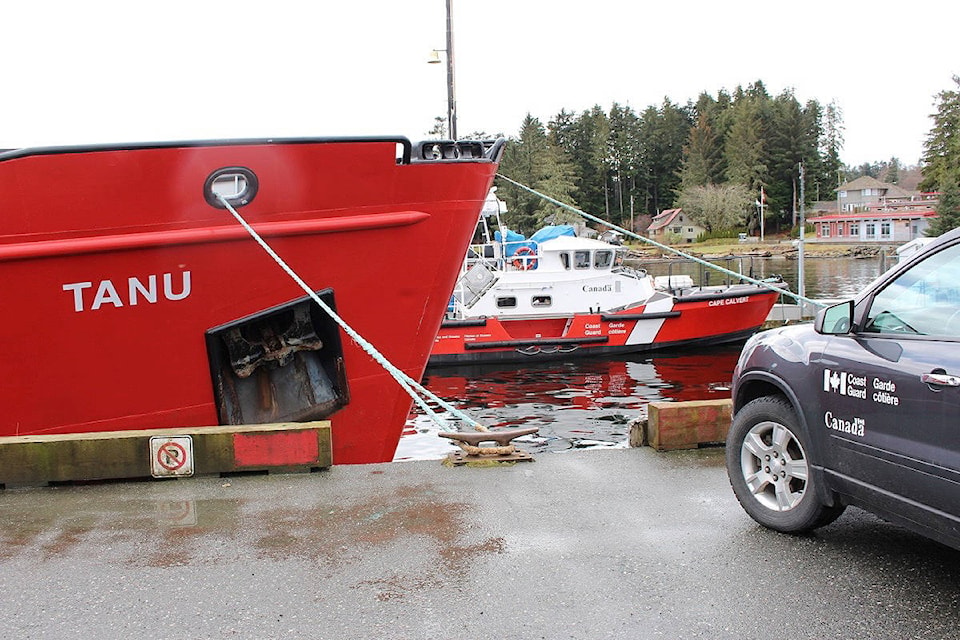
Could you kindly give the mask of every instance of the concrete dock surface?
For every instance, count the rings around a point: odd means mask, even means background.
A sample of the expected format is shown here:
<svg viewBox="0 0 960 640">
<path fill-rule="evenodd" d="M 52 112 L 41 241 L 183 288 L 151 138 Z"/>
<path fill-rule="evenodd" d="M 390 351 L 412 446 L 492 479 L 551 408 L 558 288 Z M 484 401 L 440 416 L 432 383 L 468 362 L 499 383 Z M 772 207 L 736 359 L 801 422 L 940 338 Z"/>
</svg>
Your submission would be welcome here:
<svg viewBox="0 0 960 640">
<path fill-rule="evenodd" d="M 435 461 L 333 467 L 322 472 L 99 483 L 0 491 L 0 638 L 308 638 L 312 639 L 565 638 L 778 638 L 948 638 L 960 636 L 960 554 L 852 508 L 840 520 L 808 537 L 785 536 L 758 527 L 740 508 L 728 486 L 721 448 L 662 453 L 646 448 L 538 455 L 534 462 L 492 468 L 446 467 Z"/>
</svg>

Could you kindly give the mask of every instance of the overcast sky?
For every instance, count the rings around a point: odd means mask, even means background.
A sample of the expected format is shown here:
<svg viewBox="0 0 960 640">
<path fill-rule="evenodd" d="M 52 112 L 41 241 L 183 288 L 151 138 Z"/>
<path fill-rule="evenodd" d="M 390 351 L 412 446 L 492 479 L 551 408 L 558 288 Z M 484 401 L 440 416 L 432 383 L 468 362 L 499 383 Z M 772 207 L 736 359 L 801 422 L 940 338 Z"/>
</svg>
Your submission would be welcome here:
<svg viewBox="0 0 960 640">
<path fill-rule="evenodd" d="M 446 66 L 425 63 L 431 50 L 445 48 L 445 0 L 193 1 L 150 2 L 94 0 L 8 2 L 0 26 L 2 97 L 0 101 L 0 148 L 85 143 L 252 137 L 371 135 L 403 135 L 420 140 L 446 110 Z M 909 165 L 919 161 L 938 91 L 957 88 L 950 78 L 960 72 L 960 60 L 953 31 L 960 20 L 960 2 L 937 0 L 855 2 L 847 0 L 762 1 L 532 0 L 454 0 L 454 40 L 460 137 L 475 131 L 515 135 L 528 111 L 545 123 L 562 109 L 578 112 L 598 104 L 606 110 L 616 101 L 640 111 L 667 98 L 679 104 L 761 79 L 773 96 L 791 87 L 799 101 L 837 102 L 846 125 L 842 161 L 854 165 L 897 157 Z"/>
</svg>

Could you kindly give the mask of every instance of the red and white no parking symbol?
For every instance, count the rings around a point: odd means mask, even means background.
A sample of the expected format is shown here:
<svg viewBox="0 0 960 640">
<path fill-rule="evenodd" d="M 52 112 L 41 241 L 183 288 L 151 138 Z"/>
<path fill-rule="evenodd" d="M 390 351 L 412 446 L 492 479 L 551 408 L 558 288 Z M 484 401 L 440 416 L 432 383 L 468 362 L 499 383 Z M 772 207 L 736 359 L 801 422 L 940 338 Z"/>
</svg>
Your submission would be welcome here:
<svg viewBox="0 0 960 640">
<path fill-rule="evenodd" d="M 152 436 L 150 440 L 151 470 L 153 477 L 192 476 L 194 471 L 192 444 L 192 436 Z"/>
</svg>

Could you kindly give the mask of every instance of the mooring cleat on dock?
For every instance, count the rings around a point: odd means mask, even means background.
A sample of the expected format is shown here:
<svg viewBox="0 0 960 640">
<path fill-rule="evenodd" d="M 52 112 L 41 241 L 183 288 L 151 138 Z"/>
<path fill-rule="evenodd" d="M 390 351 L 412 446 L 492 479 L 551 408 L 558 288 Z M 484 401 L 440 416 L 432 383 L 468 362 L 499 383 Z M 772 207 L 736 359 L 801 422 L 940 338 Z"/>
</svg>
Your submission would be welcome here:
<svg viewBox="0 0 960 640">
<path fill-rule="evenodd" d="M 510 445 L 513 439 L 525 435 L 536 433 L 539 429 L 535 427 L 530 428 L 492 431 L 454 432 L 440 432 L 439 436 L 448 438 L 471 445 L 476 447 L 482 442 L 495 442 L 501 446 L 505 446 Z"/>
<path fill-rule="evenodd" d="M 514 438 L 539 432 L 537 426 L 532 428 L 491 431 L 459 432 L 439 432 L 439 436 L 454 440 L 463 451 L 449 454 L 448 461 L 456 465 L 466 464 L 476 461 L 506 462 L 523 461 L 529 461 L 533 459 L 531 455 L 525 452 L 518 451 L 512 442 Z M 483 442 L 495 442 L 499 446 L 479 446 Z"/>
</svg>

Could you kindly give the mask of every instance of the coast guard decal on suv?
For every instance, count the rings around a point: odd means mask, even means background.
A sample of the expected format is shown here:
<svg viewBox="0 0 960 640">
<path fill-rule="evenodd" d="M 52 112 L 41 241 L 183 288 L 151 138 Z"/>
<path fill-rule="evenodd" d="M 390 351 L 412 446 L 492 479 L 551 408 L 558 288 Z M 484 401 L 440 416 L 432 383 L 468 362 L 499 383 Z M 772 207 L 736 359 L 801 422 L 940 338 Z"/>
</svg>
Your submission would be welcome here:
<svg viewBox="0 0 960 640">
<path fill-rule="evenodd" d="M 861 399 L 865 399 L 867 396 L 866 376 L 856 376 L 846 372 L 834 371 L 830 369 L 824 369 L 823 374 L 823 391 Z"/>
</svg>

